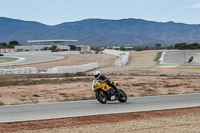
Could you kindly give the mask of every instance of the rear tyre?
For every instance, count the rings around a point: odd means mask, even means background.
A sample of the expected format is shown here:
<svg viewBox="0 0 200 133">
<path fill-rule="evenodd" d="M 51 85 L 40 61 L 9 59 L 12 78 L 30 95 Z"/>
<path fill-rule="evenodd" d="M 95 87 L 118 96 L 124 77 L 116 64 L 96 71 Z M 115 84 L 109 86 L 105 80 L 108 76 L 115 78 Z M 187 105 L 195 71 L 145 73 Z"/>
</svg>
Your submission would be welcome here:
<svg viewBox="0 0 200 133">
<path fill-rule="evenodd" d="M 127 96 L 125 92 L 123 90 L 119 89 L 118 92 L 118 101 L 122 102 L 126 102 L 127 100 Z"/>
<path fill-rule="evenodd" d="M 96 91 L 95 95 L 97 100 L 101 103 L 104 104 L 108 103 L 107 102 L 107 98 L 105 93 L 103 92 L 105 91 L 100 90 L 98 91 Z"/>
</svg>

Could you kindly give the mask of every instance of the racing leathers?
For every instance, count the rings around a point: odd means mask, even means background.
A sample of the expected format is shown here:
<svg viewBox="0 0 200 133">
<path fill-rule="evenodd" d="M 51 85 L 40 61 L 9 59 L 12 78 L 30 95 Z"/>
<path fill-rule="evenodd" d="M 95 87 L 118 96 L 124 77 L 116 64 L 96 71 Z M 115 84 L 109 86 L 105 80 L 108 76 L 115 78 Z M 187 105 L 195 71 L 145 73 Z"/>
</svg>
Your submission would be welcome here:
<svg viewBox="0 0 200 133">
<path fill-rule="evenodd" d="M 106 76 L 102 75 L 100 75 L 100 77 L 98 79 L 105 82 L 115 90 L 115 92 L 118 92 L 118 90 L 116 86 L 111 82 L 110 81 Z"/>
</svg>

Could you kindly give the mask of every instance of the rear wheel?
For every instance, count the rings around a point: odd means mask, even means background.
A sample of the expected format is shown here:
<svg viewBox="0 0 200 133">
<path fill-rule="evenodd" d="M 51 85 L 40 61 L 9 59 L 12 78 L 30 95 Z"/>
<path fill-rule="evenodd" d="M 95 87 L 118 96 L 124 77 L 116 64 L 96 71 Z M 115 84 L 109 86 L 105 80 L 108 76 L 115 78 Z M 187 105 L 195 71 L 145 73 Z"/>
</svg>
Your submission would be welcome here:
<svg viewBox="0 0 200 133">
<path fill-rule="evenodd" d="M 107 102 L 107 98 L 105 93 L 103 92 L 105 91 L 100 90 L 98 91 L 96 91 L 95 95 L 97 100 L 101 103 L 104 104 L 108 103 Z"/>
<path fill-rule="evenodd" d="M 118 92 L 118 101 L 122 102 L 126 102 L 127 100 L 127 96 L 125 92 L 123 90 L 119 89 Z"/>
</svg>

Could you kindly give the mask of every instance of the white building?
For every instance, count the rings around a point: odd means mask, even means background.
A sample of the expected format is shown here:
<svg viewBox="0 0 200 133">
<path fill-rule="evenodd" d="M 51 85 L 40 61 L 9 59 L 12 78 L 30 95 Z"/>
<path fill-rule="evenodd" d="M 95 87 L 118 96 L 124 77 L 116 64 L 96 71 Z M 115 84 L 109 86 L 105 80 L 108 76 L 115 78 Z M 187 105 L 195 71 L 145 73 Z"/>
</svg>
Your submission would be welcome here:
<svg viewBox="0 0 200 133">
<path fill-rule="evenodd" d="M 120 46 L 112 46 L 112 49 L 119 50 L 120 50 Z"/>
<path fill-rule="evenodd" d="M 22 46 L 15 46 L 15 52 L 31 51 L 40 51 L 46 47 L 48 47 L 48 48 L 52 46 L 53 45 L 57 46 L 58 49 L 59 47 L 60 51 L 70 51 L 70 46 L 69 48 L 68 43 L 75 43 L 73 42 L 77 43 L 77 40 L 62 40 L 58 39 L 60 40 L 56 39 L 58 40 L 29 40 L 26 42 L 30 45 Z"/>
<path fill-rule="evenodd" d="M 91 45 L 76 45 L 76 49 L 79 51 L 87 51 L 91 50 Z"/>
<path fill-rule="evenodd" d="M 26 42 L 30 45 L 20 46 L 15 46 L 15 52 L 32 51 L 40 51 L 44 49 L 45 47 L 49 47 L 48 48 L 52 46 L 53 45 L 58 46 L 56 47 L 60 49 L 60 51 L 70 51 L 70 46 L 67 46 L 71 44 L 69 43 L 75 43 L 73 42 L 77 43 L 77 40 L 30 40 Z M 73 44 L 76 48 L 77 51 L 90 51 L 91 49 L 91 45 L 75 45 Z"/>
<path fill-rule="evenodd" d="M 14 52 L 14 49 L 12 48 L 0 48 L 0 53 L 5 53 Z"/>
</svg>

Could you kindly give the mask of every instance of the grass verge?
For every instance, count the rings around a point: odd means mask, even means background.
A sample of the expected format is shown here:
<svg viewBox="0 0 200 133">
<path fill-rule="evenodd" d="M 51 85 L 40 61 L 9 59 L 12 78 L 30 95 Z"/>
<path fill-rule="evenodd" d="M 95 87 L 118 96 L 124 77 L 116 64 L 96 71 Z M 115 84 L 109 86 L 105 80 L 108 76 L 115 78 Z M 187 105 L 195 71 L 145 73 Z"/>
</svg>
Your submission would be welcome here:
<svg viewBox="0 0 200 133">
<path fill-rule="evenodd" d="M 18 58 L 5 57 L 0 57 L 0 59 L 4 59 L 6 61 L 4 62 L 9 62 L 18 60 Z"/>
<path fill-rule="evenodd" d="M 162 53 L 162 52 L 158 52 L 156 58 L 153 60 L 157 62 L 157 60 L 158 62 L 161 57 Z"/>
</svg>

